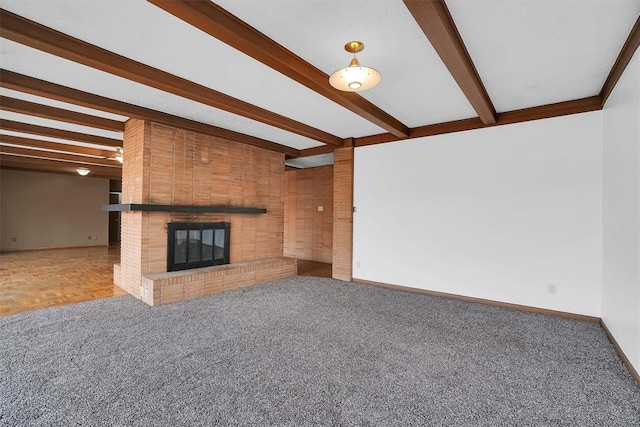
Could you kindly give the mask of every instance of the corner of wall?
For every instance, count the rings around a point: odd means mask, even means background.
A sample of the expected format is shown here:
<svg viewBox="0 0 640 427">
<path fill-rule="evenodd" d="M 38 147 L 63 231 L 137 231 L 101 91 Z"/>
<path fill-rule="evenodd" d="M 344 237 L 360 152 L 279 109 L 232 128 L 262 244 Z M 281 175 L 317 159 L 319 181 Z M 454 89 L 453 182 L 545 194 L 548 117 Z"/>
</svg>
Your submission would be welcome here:
<svg viewBox="0 0 640 427">
<path fill-rule="evenodd" d="M 637 373 L 640 369 L 640 55 L 636 52 L 609 97 L 603 111 L 603 263 L 602 286 L 602 319 L 612 337 Z"/>
</svg>

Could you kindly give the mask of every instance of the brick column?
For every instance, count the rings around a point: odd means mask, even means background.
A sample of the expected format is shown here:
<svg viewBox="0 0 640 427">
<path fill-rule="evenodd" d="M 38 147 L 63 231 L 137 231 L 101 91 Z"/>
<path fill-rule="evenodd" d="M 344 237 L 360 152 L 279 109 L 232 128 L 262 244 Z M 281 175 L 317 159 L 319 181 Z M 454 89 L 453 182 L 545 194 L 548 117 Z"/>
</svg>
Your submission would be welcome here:
<svg viewBox="0 0 640 427">
<path fill-rule="evenodd" d="M 150 148 L 149 140 L 150 134 L 150 124 L 142 120 L 132 119 L 126 121 L 123 144 L 124 155 L 123 166 L 122 203 L 147 203 L 149 187 L 149 181 L 147 172 L 149 168 Z M 143 212 L 124 211 L 121 216 L 121 248 L 120 281 L 119 286 L 134 296 L 140 298 L 140 285 L 142 277 L 144 257 L 143 245 L 147 242 L 143 235 L 143 229 L 149 217 L 143 218 Z"/>
<path fill-rule="evenodd" d="M 340 280 L 351 281 L 352 277 L 352 250 L 353 228 L 353 182 L 354 160 L 354 147 L 350 146 L 334 150 L 334 168 L 333 201 L 334 205 L 333 214 L 333 250 L 332 277 Z"/>
</svg>

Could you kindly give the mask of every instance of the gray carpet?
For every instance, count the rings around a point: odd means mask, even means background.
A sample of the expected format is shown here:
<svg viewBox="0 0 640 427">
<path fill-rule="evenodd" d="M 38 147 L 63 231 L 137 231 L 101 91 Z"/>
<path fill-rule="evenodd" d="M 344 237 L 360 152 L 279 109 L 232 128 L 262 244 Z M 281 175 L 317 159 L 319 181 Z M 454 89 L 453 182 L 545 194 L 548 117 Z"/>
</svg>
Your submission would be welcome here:
<svg viewBox="0 0 640 427">
<path fill-rule="evenodd" d="M 640 426 L 640 393 L 598 325 L 324 279 L 298 277 L 164 307 L 150 308 L 130 296 L 90 302 L 0 318 L 0 425 L 121 426 L 218 425 L 533 426 Z"/>
</svg>

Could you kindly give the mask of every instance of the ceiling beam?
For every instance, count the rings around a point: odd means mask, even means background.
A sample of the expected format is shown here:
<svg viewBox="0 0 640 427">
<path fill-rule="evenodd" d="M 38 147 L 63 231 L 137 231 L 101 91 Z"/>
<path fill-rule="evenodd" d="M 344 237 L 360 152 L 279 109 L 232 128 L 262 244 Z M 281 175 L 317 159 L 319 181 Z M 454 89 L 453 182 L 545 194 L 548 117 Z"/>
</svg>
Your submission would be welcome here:
<svg viewBox="0 0 640 427">
<path fill-rule="evenodd" d="M 443 0 L 402 0 L 432 45 L 484 124 L 491 124 L 496 123 L 496 112 L 460 35 L 446 5 Z"/>
<path fill-rule="evenodd" d="M 0 118 L 0 129 L 13 131 L 62 139 L 108 146 L 122 146 L 122 140 L 77 132 L 53 128 L 9 120 Z"/>
<path fill-rule="evenodd" d="M 324 154 L 333 153 L 335 148 L 324 145 L 319 146 L 300 150 L 300 157 L 305 157 Z M 356 138 L 345 138 L 343 141 L 343 147 L 349 147 L 354 146 Z M 395 138 L 402 139 L 407 139 L 405 138 L 401 138 L 389 133 L 381 134 L 382 135 L 390 135 Z"/>
<path fill-rule="evenodd" d="M 152 121 L 238 142 L 286 154 L 292 157 L 298 157 L 300 153 L 297 149 L 256 137 L 210 125 L 147 108 L 104 97 L 13 72 L 8 70 L 0 69 L 0 86 L 10 89 L 98 110 L 134 118 Z"/>
<path fill-rule="evenodd" d="M 13 169 L 26 170 L 36 172 L 46 172 L 65 173 L 77 175 L 76 169 L 79 165 L 75 163 L 49 159 L 41 159 L 4 154 L 0 152 L 0 168 L 5 169 Z M 99 177 L 113 179 L 121 179 L 122 174 L 121 169 L 97 166 L 90 166 L 91 173 L 90 174 L 91 177 Z"/>
<path fill-rule="evenodd" d="M 614 64 L 601 90 L 600 95 L 602 106 L 604 105 L 627 66 L 631 60 L 634 54 L 640 45 L 640 16 L 636 21 L 636 22 Z"/>
<path fill-rule="evenodd" d="M 8 146 L 4 145 L 0 145 L 0 152 L 6 154 L 10 154 L 29 157 L 36 157 L 66 161 L 71 162 L 77 162 L 79 166 L 86 165 L 94 166 L 95 165 L 99 165 L 107 167 L 113 167 L 121 169 L 122 165 L 115 159 L 106 159 L 87 157 L 81 154 L 70 154 L 47 151 L 42 150 Z"/>
<path fill-rule="evenodd" d="M 79 125 L 117 132 L 124 132 L 124 122 L 82 113 L 50 106 L 6 96 L 0 95 L 0 110 L 10 111 L 22 114 L 35 116 L 48 119 L 62 121 Z"/>
<path fill-rule="evenodd" d="M 497 122 L 492 125 L 485 125 L 478 117 L 423 126 L 410 129 L 410 138 L 399 138 L 389 133 L 378 134 L 364 137 L 354 138 L 356 147 L 378 144 L 458 132 L 530 121 L 600 110 L 602 106 L 601 99 L 598 95 L 593 97 L 523 109 L 497 114 Z M 300 157 L 304 157 L 332 152 L 333 148 L 326 146 L 320 146 L 307 149 L 300 150 Z"/>
<path fill-rule="evenodd" d="M 0 134 L 0 143 L 16 145 L 23 147 L 38 148 L 63 151 L 83 155 L 97 156 L 104 158 L 114 158 L 116 153 L 112 151 L 89 147 L 47 141 L 10 135 Z"/>
<path fill-rule="evenodd" d="M 550 118 L 601 110 L 602 108 L 601 98 L 598 96 L 591 97 L 545 105 L 506 112 L 498 114 L 497 125 L 505 125 Z"/>
<path fill-rule="evenodd" d="M 263 123 L 331 145 L 340 146 L 342 140 L 337 136 L 227 95 L 207 87 L 106 50 L 52 29 L 0 8 L 0 36 L 33 48 L 145 85 Z"/>
<path fill-rule="evenodd" d="M 161 0 L 147 0 L 151 3 L 208 34 L 292 79 L 323 96 L 368 120 L 398 137 L 407 137 L 409 133 L 408 127 L 375 105 L 356 93 L 338 91 L 329 85 L 329 76 L 273 40 L 211 1 Z"/>
<path fill-rule="evenodd" d="M 334 149 L 333 147 L 329 147 L 329 146 L 324 145 L 322 146 L 314 147 L 306 149 L 300 150 L 300 157 L 306 157 L 315 155 L 333 153 Z M 390 135 L 392 134 L 386 133 L 383 135 Z"/>
<path fill-rule="evenodd" d="M 491 125 L 484 124 L 479 118 L 473 118 L 417 127 L 411 129 L 410 139 L 491 127 L 562 116 L 600 110 L 602 110 L 601 99 L 598 95 L 588 98 L 540 106 L 497 114 L 497 120 L 495 124 Z M 398 141 L 402 139 L 387 133 L 358 138 L 355 139 L 355 147 Z"/>
</svg>

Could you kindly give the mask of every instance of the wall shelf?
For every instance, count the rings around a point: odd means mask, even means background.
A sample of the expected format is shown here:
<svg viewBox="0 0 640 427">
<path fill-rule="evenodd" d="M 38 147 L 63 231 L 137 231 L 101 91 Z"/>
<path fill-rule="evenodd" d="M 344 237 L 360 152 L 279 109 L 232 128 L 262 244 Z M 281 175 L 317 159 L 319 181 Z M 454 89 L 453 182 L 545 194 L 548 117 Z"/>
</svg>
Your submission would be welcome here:
<svg viewBox="0 0 640 427">
<path fill-rule="evenodd" d="M 267 212 L 267 208 L 259 208 L 235 206 L 218 206 L 178 205 L 143 204 L 136 204 L 130 203 L 128 204 L 113 204 L 103 205 L 102 211 L 134 211 L 157 212 L 173 212 L 196 213 L 221 213 L 244 214 L 258 214 Z"/>
</svg>

